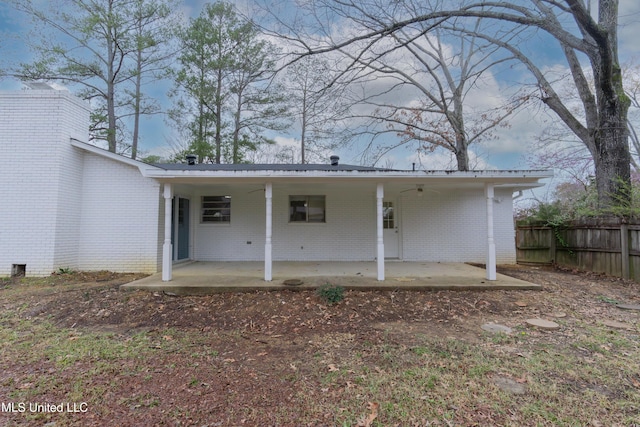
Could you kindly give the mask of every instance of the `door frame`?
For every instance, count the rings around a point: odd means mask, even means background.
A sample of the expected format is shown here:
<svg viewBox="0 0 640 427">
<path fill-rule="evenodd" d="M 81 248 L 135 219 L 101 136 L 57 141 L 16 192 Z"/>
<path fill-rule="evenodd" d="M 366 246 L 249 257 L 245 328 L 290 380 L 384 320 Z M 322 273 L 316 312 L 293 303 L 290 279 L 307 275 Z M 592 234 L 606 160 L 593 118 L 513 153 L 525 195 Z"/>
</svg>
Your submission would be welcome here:
<svg viewBox="0 0 640 427">
<path fill-rule="evenodd" d="M 192 205 L 190 197 L 183 197 L 179 195 L 175 195 L 173 199 L 172 214 L 172 243 L 173 247 L 172 262 L 179 262 L 191 259 L 191 250 L 192 244 L 191 239 L 192 219 L 191 217 Z M 180 232 L 179 216 L 180 202 L 181 199 L 187 201 L 188 210 L 183 213 L 183 218 L 187 225 L 187 229 Z M 186 237 L 187 243 L 187 256 L 179 259 L 180 249 L 180 242 L 181 236 Z"/>
<path fill-rule="evenodd" d="M 397 244 L 396 252 L 398 256 L 386 257 L 387 248 L 389 243 L 389 239 L 384 239 L 384 230 L 390 230 L 388 229 L 384 229 L 384 219 L 383 222 L 383 240 L 385 248 L 385 259 L 394 260 L 402 260 L 402 231 L 400 197 L 392 196 L 394 197 L 383 197 L 383 207 L 385 203 L 392 203 L 394 211 L 394 225 L 396 240 L 397 241 L 393 244 Z"/>
</svg>

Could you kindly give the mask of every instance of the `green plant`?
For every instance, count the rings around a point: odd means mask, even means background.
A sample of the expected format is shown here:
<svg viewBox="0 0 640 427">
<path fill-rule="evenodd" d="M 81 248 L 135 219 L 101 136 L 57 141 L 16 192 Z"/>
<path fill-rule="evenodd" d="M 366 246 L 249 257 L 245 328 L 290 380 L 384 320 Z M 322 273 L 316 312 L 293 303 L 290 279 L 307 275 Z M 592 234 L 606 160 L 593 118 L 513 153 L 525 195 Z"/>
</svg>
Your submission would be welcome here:
<svg viewBox="0 0 640 427">
<path fill-rule="evenodd" d="M 329 305 L 336 304 L 344 299 L 344 287 L 337 285 L 333 285 L 328 283 L 321 286 L 316 290 L 316 294 L 322 299 L 322 301 Z"/>
<path fill-rule="evenodd" d="M 75 271 L 70 267 L 59 267 L 55 274 L 60 275 L 72 274 Z"/>
</svg>

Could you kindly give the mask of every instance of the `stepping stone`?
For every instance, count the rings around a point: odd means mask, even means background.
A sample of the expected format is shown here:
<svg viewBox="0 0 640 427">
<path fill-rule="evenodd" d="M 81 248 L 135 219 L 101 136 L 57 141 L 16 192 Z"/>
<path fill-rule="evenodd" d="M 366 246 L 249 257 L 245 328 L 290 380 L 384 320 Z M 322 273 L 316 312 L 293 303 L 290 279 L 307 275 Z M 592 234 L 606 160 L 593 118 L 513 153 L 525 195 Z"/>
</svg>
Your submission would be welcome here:
<svg viewBox="0 0 640 427">
<path fill-rule="evenodd" d="M 549 317 L 560 318 L 564 318 L 568 315 L 566 313 L 562 312 L 556 312 L 554 313 L 548 313 L 545 315 Z"/>
<path fill-rule="evenodd" d="M 516 301 L 515 304 L 516 305 L 519 307 L 526 307 L 529 305 L 525 302 L 521 301 Z"/>
<path fill-rule="evenodd" d="M 617 329 L 623 329 L 627 330 L 632 329 L 632 325 L 627 323 L 620 322 L 613 320 L 603 320 L 602 323 L 606 326 Z"/>
<path fill-rule="evenodd" d="M 616 307 L 626 310 L 636 310 L 640 311 L 640 304 L 616 304 Z"/>
<path fill-rule="evenodd" d="M 519 395 L 525 394 L 527 389 L 525 385 L 517 382 L 513 379 L 502 376 L 495 375 L 492 378 L 493 383 L 499 388 L 504 391 Z"/>
<path fill-rule="evenodd" d="M 481 326 L 481 329 L 488 332 L 496 334 L 499 333 L 511 334 L 512 333 L 512 329 L 506 326 L 498 324 L 489 323 Z"/>
<path fill-rule="evenodd" d="M 303 281 L 299 279 L 288 279 L 284 281 L 283 280 L 283 284 L 287 286 L 298 286 L 303 284 Z"/>
<path fill-rule="evenodd" d="M 533 318 L 535 319 L 528 319 L 525 321 L 528 326 L 535 327 L 540 329 L 551 330 L 556 330 L 560 328 L 560 325 L 554 322 L 538 318 Z"/>
</svg>

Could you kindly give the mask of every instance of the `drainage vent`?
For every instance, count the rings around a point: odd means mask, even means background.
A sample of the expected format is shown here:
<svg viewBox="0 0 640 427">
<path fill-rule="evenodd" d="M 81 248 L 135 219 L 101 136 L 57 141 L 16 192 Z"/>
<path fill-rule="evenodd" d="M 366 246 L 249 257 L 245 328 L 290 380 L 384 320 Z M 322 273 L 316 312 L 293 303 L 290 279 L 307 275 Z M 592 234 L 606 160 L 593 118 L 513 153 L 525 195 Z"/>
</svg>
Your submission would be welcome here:
<svg viewBox="0 0 640 427">
<path fill-rule="evenodd" d="M 26 273 L 26 264 L 12 264 L 11 273 L 11 277 L 25 277 Z"/>
</svg>

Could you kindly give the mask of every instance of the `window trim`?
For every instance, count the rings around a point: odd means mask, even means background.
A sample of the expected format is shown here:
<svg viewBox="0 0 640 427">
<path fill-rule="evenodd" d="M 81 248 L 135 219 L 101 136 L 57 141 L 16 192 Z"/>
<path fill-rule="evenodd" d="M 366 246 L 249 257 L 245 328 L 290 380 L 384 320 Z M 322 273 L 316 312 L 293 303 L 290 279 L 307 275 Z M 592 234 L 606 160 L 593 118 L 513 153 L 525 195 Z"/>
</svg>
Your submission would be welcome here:
<svg viewBox="0 0 640 427">
<path fill-rule="evenodd" d="M 201 204 L 200 209 L 200 224 L 205 225 L 230 225 L 232 215 L 231 213 L 232 207 L 231 203 L 232 197 L 229 195 L 203 195 L 200 200 Z M 219 211 L 222 217 L 228 217 L 228 219 L 219 221 L 213 220 L 205 220 L 205 210 Z M 216 213 L 207 215 L 207 218 L 215 218 Z M 207 198 L 216 198 L 220 200 L 204 200 Z M 213 204 L 212 206 L 204 206 L 207 202 Z M 223 210 L 228 210 L 228 215 L 224 215 Z M 214 204 L 219 204 L 219 208 Z"/>
<path fill-rule="evenodd" d="M 303 195 L 289 195 L 288 202 L 288 224 L 310 224 L 321 225 L 327 223 L 327 218 L 326 209 L 327 211 L 326 195 L 311 194 Z M 322 221 L 309 220 L 309 215 L 308 211 L 310 203 L 310 198 L 321 198 L 322 202 Z M 292 203 L 294 198 L 300 199 L 304 198 L 305 214 L 305 220 L 293 220 Z M 296 201 L 302 201 L 301 199 Z"/>
</svg>

